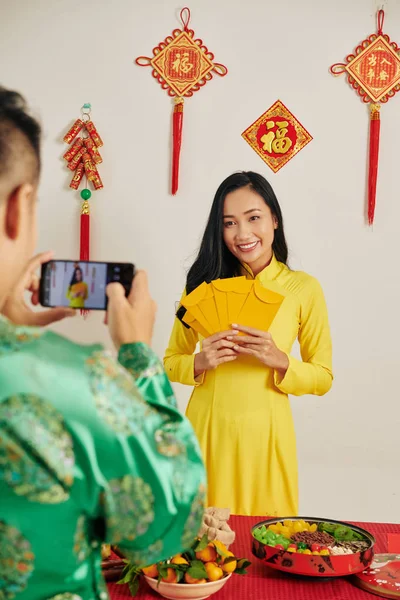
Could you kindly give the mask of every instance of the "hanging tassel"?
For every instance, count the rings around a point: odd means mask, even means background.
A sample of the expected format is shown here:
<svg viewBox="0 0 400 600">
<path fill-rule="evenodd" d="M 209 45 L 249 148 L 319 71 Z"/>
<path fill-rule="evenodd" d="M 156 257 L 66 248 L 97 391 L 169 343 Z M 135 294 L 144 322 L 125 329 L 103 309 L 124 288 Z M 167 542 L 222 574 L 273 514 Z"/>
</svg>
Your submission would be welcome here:
<svg viewBox="0 0 400 600">
<path fill-rule="evenodd" d="M 175 104 L 173 116 L 173 145 L 172 168 L 172 196 L 177 194 L 179 182 L 179 164 L 181 147 L 183 116 L 183 108 L 184 102 L 183 98 L 179 97 L 175 99 Z"/>
<path fill-rule="evenodd" d="M 84 198 L 81 209 L 80 226 L 80 261 L 90 261 L 90 209 L 88 199 L 90 198 L 85 198 L 88 191 L 90 195 L 90 190 L 84 189 L 81 193 L 82 198 Z M 82 309 L 80 312 L 82 316 L 86 317 L 89 313 L 89 310 Z"/>
<path fill-rule="evenodd" d="M 80 260 L 84 261 L 88 261 L 90 254 L 89 250 L 90 242 L 90 217 L 89 204 L 87 200 L 85 200 L 82 205 L 81 211 L 80 224 Z"/>
<path fill-rule="evenodd" d="M 377 179 L 379 154 L 380 126 L 380 104 L 370 104 L 370 134 L 369 157 L 368 195 L 368 221 L 369 225 L 373 225 L 375 208 Z"/>
</svg>

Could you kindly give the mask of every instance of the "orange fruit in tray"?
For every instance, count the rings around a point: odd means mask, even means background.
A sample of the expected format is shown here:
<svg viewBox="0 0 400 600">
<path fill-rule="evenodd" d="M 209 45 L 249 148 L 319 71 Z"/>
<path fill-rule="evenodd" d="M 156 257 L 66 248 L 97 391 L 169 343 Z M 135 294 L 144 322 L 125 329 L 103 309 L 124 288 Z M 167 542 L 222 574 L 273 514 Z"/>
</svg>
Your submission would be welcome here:
<svg viewBox="0 0 400 600">
<path fill-rule="evenodd" d="M 159 574 L 158 571 L 157 565 L 156 564 L 152 564 L 154 565 L 151 565 L 142 569 L 143 574 L 148 577 L 153 578 L 157 578 Z"/>
<path fill-rule="evenodd" d="M 219 540 L 215 540 L 214 542 L 213 540 L 213 545 L 217 548 L 222 552 L 224 553 L 228 553 L 228 550 L 226 546 L 220 541 Z"/>
<path fill-rule="evenodd" d="M 196 552 L 196 558 L 201 561 L 205 563 L 210 562 L 216 562 L 217 558 L 217 553 L 214 544 L 210 543 L 207 547 L 200 551 Z"/>
<path fill-rule="evenodd" d="M 171 561 L 172 564 L 178 564 L 176 565 L 183 564 L 187 565 L 189 564 L 187 560 L 185 559 L 180 555 L 175 555 Z"/>
<path fill-rule="evenodd" d="M 167 571 L 167 576 L 163 578 L 162 579 L 163 582 L 170 583 L 177 583 L 177 574 L 175 570 L 170 568 L 168 568 Z"/>
<path fill-rule="evenodd" d="M 224 562 L 221 566 L 223 571 L 228 574 L 229 573 L 233 573 L 235 570 L 237 566 L 237 561 L 235 560 L 236 561 L 231 561 L 226 564 L 225 565 L 225 560 Z M 227 551 L 228 557 L 232 557 L 235 555 L 233 553 L 228 551 L 228 553 Z"/>
<path fill-rule="evenodd" d="M 209 563 L 205 563 L 205 568 L 207 572 L 208 580 L 211 581 L 217 581 L 221 579 L 224 575 L 222 568 L 218 566 L 215 562 L 207 562 Z"/>
<path fill-rule="evenodd" d="M 206 583 L 206 579 L 195 579 L 192 577 L 187 573 L 186 572 L 184 577 L 187 584 L 201 584 Z"/>
</svg>

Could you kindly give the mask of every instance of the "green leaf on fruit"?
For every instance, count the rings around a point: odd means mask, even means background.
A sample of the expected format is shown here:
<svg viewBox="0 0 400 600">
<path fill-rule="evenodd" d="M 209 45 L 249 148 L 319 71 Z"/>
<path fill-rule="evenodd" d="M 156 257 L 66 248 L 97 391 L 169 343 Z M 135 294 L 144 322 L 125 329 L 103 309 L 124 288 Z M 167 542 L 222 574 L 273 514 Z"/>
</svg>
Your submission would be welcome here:
<svg viewBox="0 0 400 600">
<path fill-rule="evenodd" d="M 251 564 L 251 562 L 244 558 L 243 559 L 239 559 L 237 565 L 239 570 L 243 569 L 247 569 Z M 238 570 L 234 571 L 237 572 L 237 571 Z"/>
<path fill-rule="evenodd" d="M 158 568 L 159 576 L 159 580 L 163 579 L 161 578 L 166 578 L 168 575 L 168 570 L 169 566 L 165 564 L 161 565 L 160 564 Z"/>
<path fill-rule="evenodd" d="M 207 578 L 207 572 L 204 565 L 201 561 L 193 561 L 191 565 L 187 571 L 188 575 L 194 579 L 200 579 Z"/>
<path fill-rule="evenodd" d="M 129 563 L 128 563 L 123 572 L 123 578 L 116 583 L 119 584 L 125 584 L 135 580 L 135 578 L 138 578 L 141 572 L 141 568 L 134 565 L 129 565 Z"/>
<path fill-rule="evenodd" d="M 220 557 L 225 558 L 229 557 L 229 554 L 225 551 L 220 548 L 216 545 L 214 545 L 214 547 L 217 553 Z"/>
<path fill-rule="evenodd" d="M 123 578 L 118 581 L 117 580 L 117 584 L 125 584 L 130 582 L 132 578 L 129 572 L 129 570 L 124 576 Z"/>
<path fill-rule="evenodd" d="M 207 534 L 204 534 L 200 541 L 195 545 L 194 550 L 195 552 L 199 552 L 203 550 L 207 547 L 209 542 Z"/>
<path fill-rule="evenodd" d="M 224 561 L 224 563 L 222 564 L 226 565 L 232 562 L 234 562 L 238 560 L 236 557 L 232 556 L 228 556 Z"/>
<path fill-rule="evenodd" d="M 194 549 L 190 549 L 183 554 L 183 558 L 184 558 L 189 562 L 193 561 L 196 557 Z"/>
<path fill-rule="evenodd" d="M 184 577 L 184 572 L 183 570 L 179 570 L 178 572 L 177 570 L 177 583 L 180 583 Z"/>
<path fill-rule="evenodd" d="M 128 586 L 132 597 L 135 597 L 137 594 L 139 590 L 139 577 L 136 577 L 134 580 L 128 583 Z"/>
</svg>

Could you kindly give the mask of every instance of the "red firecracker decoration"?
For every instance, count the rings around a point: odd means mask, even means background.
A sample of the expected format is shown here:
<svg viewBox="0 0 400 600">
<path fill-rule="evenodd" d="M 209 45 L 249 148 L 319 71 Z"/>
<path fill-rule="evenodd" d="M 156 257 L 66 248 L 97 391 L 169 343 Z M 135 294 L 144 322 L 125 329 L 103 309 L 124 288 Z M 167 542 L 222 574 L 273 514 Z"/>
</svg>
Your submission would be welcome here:
<svg viewBox="0 0 400 600">
<path fill-rule="evenodd" d="M 152 75 L 168 93 L 169 97 L 175 97 L 175 104 L 173 114 L 172 169 L 172 178 L 171 191 L 173 195 L 177 194 L 179 179 L 179 164 L 182 134 L 184 97 L 190 97 L 213 78 L 213 72 L 223 77 L 228 73 L 227 69 L 223 64 L 214 63 L 214 56 L 203 43 L 202 39 L 195 39 L 195 32 L 189 28 L 190 14 L 189 8 L 184 8 L 179 15 L 184 29 L 176 29 L 166 39 L 153 49 L 153 58 L 141 56 L 135 60 L 139 66 L 152 66 Z"/>
<path fill-rule="evenodd" d="M 86 181 L 86 187 L 81 190 L 80 194 L 82 201 L 80 219 L 80 260 L 85 261 L 90 260 L 90 207 L 89 203 L 92 193 L 88 187 L 88 182 L 91 182 L 94 190 L 99 190 L 103 188 L 103 184 L 96 166 L 102 162 L 102 158 L 98 148 L 104 145 L 90 116 L 91 104 L 85 104 L 82 108 L 82 117 L 76 120 L 62 140 L 71 146 L 65 153 L 63 157 L 67 162 L 67 168 L 75 173 L 68 187 L 78 190 L 84 177 Z M 82 311 L 85 315 L 88 311 Z"/>
<path fill-rule="evenodd" d="M 379 10 L 377 15 L 378 27 L 378 32 L 370 36 L 359 45 L 354 52 L 346 57 L 346 63 L 337 63 L 330 68 L 332 75 L 339 75 L 346 72 L 350 84 L 362 98 L 363 102 L 370 104 L 369 164 L 368 185 L 368 205 L 367 210 L 368 222 L 371 226 L 374 220 L 379 152 L 380 124 L 380 103 L 385 103 L 400 90 L 400 49 L 396 43 L 390 40 L 389 35 L 383 34 L 384 10 Z"/>
<path fill-rule="evenodd" d="M 89 260 L 90 254 L 90 212 L 89 201 L 91 197 L 91 192 L 88 188 L 87 182 L 91 181 L 94 189 L 98 190 L 103 188 L 103 184 L 96 166 L 102 162 L 102 158 L 98 149 L 103 143 L 90 116 L 90 104 L 85 104 L 82 109 L 82 118 L 76 120 L 63 139 L 66 143 L 71 145 L 63 157 L 67 162 L 67 166 L 74 174 L 70 183 L 70 187 L 75 190 L 78 190 L 84 177 L 86 177 L 86 186 L 81 192 L 81 197 L 83 201 L 81 209 L 80 259 L 81 260 Z"/>
</svg>

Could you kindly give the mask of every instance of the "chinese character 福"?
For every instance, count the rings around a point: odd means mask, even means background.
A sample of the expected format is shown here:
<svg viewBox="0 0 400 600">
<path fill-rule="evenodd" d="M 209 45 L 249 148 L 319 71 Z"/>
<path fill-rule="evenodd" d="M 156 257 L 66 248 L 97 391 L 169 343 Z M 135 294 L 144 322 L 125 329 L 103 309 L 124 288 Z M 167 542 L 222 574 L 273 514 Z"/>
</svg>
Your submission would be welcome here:
<svg viewBox="0 0 400 600">
<path fill-rule="evenodd" d="M 288 121 L 279 122 L 269 121 L 266 124 L 267 129 L 272 129 L 275 125 L 279 128 L 276 132 L 270 131 L 261 138 L 261 142 L 263 143 L 263 150 L 269 153 L 284 154 L 290 149 L 293 143 L 291 139 L 286 136 L 288 132 Z"/>
<path fill-rule="evenodd" d="M 189 61 L 189 54 L 190 53 L 186 52 L 181 57 L 181 53 L 177 53 L 175 61 L 174 61 L 172 66 L 175 71 L 180 74 L 186 74 L 190 72 L 193 68 L 193 63 L 192 65 Z"/>
</svg>

